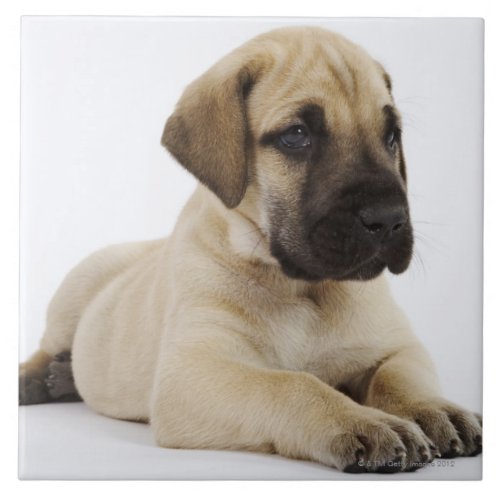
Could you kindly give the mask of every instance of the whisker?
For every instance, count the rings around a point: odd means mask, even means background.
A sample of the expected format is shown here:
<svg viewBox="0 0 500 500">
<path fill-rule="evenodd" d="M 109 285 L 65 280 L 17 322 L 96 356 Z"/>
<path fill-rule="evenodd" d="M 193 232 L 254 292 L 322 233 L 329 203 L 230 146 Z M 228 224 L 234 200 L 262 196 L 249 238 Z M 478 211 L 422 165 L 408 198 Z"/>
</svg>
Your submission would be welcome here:
<svg viewBox="0 0 500 500">
<path fill-rule="evenodd" d="M 253 248 L 251 252 L 250 253 L 250 257 L 253 257 L 253 255 L 259 245 L 262 241 L 262 238 L 259 238 Z"/>
<path fill-rule="evenodd" d="M 408 192 L 408 197 L 414 198 L 422 200 L 429 200 L 429 198 L 423 195 L 414 193 L 412 192 Z"/>
<path fill-rule="evenodd" d="M 428 225 L 439 226 L 443 227 L 450 226 L 450 224 L 446 223 L 433 222 L 429 221 L 419 220 L 412 220 L 412 223 L 415 224 L 423 224 Z"/>
<path fill-rule="evenodd" d="M 261 233 L 263 232 L 259 229 L 261 228 L 255 228 L 255 229 L 248 231 L 244 233 L 240 233 L 239 236 L 246 236 L 250 234 L 257 233 Z"/>
<path fill-rule="evenodd" d="M 414 235 L 416 240 L 425 245 L 432 250 L 438 252 L 442 256 L 449 257 L 450 255 L 449 249 L 446 244 L 418 230 L 414 230 Z"/>
<path fill-rule="evenodd" d="M 419 249 L 415 247 L 413 255 L 415 264 L 414 269 L 415 273 L 416 272 L 420 271 L 425 277 L 426 275 L 426 267 L 423 259 Z"/>
</svg>

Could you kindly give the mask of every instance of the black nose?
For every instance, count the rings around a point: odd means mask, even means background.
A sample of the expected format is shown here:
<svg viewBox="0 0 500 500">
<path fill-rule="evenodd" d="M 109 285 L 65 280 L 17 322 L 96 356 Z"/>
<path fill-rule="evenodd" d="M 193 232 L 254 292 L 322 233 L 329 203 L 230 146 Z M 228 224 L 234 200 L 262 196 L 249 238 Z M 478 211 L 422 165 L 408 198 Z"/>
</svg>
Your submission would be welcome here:
<svg viewBox="0 0 500 500">
<path fill-rule="evenodd" d="M 379 237 L 390 236 L 404 227 L 408 220 L 408 215 L 405 207 L 397 205 L 397 206 L 374 208 L 364 209 L 359 212 L 359 217 L 363 226 L 368 233 L 374 236 Z"/>
</svg>

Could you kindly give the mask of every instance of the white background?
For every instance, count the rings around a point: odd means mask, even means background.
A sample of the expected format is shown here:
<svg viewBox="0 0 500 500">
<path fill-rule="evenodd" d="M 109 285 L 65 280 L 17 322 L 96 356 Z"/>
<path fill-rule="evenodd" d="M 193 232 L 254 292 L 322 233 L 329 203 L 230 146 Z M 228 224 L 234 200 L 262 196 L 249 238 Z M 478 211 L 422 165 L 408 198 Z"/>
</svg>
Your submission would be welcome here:
<svg viewBox="0 0 500 500">
<path fill-rule="evenodd" d="M 478 20 L 205 20 L 58 18 L 30 18 L 23 19 L 22 32 L 21 307 L 22 357 L 34 351 L 41 336 L 47 303 L 67 271 L 90 252 L 110 243 L 165 236 L 171 231 L 178 213 L 195 186 L 195 180 L 171 159 L 159 143 L 163 125 L 184 87 L 228 51 L 258 34 L 281 25 L 300 24 L 319 25 L 340 32 L 364 47 L 385 66 L 393 80 L 394 94 L 403 116 L 410 199 L 416 235 L 416 258 L 407 274 L 392 279 L 395 296 L 407 312 L 416 331 L 436 361 L 446 396 L 472 409 L 481 411 L 482 121 L 482 22 Z"/>
<path fill-rule="evenodd" d="M 498 333 L 500 326 L 498 311 L 498 293 L 500 241 L 497 218 L 500 212 L 499 177 L 497 166 L 500 162 L 497 121 L 500 110 L 500 67 L 497 63 L 497 48 L 500 44 L 500 20 L 498 3 L 485 0 L 411 0 L 404 2 L 397 0 L 363 0 L 329 3 L 322 0 L 287 0 L 285 5 L 262 0 L 242 3 L 231 0 L 189 0 L 168 4 L 163 0 L 124 0 L 117 4 L 114 0 L 73 0 L 70 5 L 66 0 L 20 0 L 2 3 L 0 21 L 0 53 L 4 64 L 0 84 L 0 132 L 2 138 L 0 180 L 0 217 L 3 240 L 0 246 L 0 298 L 3 308 L 0 318 L 3 335 L 3 359 L 0 382 L 6 404 L 3 408 L 0 427 L 2 444 L 1 473 L 4 488 L 20 498 L 36 497 L 41 499 L 68 498 L 82 499 L 94 494 L 119 496 L 124 499 L 135 498 L 139 495 L 201 495 L 205 498 L 249 498 L 285 495 L 289 498 L 302 498 L 306 495 L 329 495 L 333 489 L 337 495 L 367 495 L 371 498 L 387 498 L 388 494 L 403 495 L 407 498 L 420 498 L 424 495 L 496 497 L 498 469 L 495 457 L 500 444 L 500 434 L 496 425 L 500 417 L 497 393 L 500 365 L 497 360 L 500 347 Z M 17 464 L 13 458 L 17 453 L 17 385 L 18 299 L 19 133 L 19 68 L 19 16 L 29 14 L 148 15 L 282 15 L 283 11 L 292 16 L 486 16 L 486 75 L 485 156 L 486 162 L 485 195 L 485 302 L 484 317 L 485 339 L 484 419 L 488 438 L 485 444 L 484 481 L 477 483 L 422 482 L 411 484 L 393 482 L 390 486 L 382 483 L 378 488 L 373 483 L 283 482 L 253 482 L 243 485 L 238 482 L 172 482 L 168 483 L 148 482 L 16 482 Z"/>
</svg>

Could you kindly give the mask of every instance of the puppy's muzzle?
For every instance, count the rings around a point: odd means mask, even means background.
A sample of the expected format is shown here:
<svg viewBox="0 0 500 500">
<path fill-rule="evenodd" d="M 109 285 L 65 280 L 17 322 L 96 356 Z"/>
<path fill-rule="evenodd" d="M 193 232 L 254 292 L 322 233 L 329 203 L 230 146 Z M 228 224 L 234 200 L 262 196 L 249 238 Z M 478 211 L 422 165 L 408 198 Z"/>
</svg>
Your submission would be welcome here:
<svg viewBox="0 0 500 500">
<path fill-rule="evenodd" d="M 365 183 L 349 191 L 348 195 L 333 203 L 329 210 L 313 224 L 308 236 L 309 246 L 313 259 L 315 268 L 322 268 L 322 272 L 336 279 L 369 279 L 377 275 L 387 266 L 391 272 L 398 274 L 408 267 L 412 253 L 413 238 L 408 206 L 405 193 L 397 184 L 385 185 L 383 189 L 372 189 Z"/>
</svg>

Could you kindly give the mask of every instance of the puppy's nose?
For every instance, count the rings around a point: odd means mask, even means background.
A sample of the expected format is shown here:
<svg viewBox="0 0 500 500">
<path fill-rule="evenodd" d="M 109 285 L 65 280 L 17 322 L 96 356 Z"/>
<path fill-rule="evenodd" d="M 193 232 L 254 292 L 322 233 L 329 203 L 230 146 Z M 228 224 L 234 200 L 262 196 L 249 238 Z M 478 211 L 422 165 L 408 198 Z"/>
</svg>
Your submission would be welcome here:
<svg viewBox="0 0 500 500">
<path fill-rule="evenodd" d="M 407 212 L 404 207 L 400 205 L 396 206 L 364 209 L 359 212 L 359 218 L 366 231 L 372 236 L 381 238 L 387 235 L 389 238 L 394 233 L 402 229 L 408 220 Z"/>
</svg>

